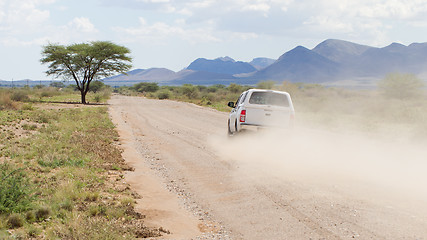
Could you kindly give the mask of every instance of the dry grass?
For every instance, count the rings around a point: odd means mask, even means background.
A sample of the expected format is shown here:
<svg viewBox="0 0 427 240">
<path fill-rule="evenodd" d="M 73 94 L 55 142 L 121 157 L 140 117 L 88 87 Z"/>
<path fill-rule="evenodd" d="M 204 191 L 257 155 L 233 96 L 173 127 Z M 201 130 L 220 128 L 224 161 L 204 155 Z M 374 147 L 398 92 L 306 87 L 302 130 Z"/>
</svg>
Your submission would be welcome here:
<svg viewBox="0 0 427 240">
<path fill-rule="evenodd" d="M 33 186 L 32 199 L 28 210 L 22 211 L 19 215 L 23 226 L 14 225 L 15 229 L 11 231 L 7 223 L 9 213 L 0 213 L 0 239 L 132 239 L 143 236 L 159 236 L 159 231 L 155 229 L 148 229 L 143 224 L 143 215 L 135 212 L 133 202 L 135 201 L 132 191 L 127 184 L 117 180 L 117 176 L 123 175 L 123 171 L 132 169 L 122 159 L 120 150 L 115 145 L 118 136 L 109 118 L 105 107 L 54 108 L 35 107 L 24 110 L 8 110 L 0 112 L 0 164 L 10 164 L 17 168 L 22 168 Z"/>
<path fill-rule="evenodd" d="M 1 91 L 0 94 L 0 110 L 10 110 L 17 109 L 17 103 L 11 100 L 10 95 L 10 93 L 3 91 Z"/>
</svg>

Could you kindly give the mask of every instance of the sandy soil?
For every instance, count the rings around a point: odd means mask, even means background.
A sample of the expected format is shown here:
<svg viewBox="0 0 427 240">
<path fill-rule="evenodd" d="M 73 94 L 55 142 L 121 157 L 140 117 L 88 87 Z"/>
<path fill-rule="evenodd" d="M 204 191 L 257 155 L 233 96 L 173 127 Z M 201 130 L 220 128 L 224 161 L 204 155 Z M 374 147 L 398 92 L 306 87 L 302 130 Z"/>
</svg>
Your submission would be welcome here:
<svg viewBox="0 0 427 240">
<path fill-rule="evenodd" d="M 402 149 L 402 143 L 379 143 L 354 137 L 347 137 L 321 133 L 297 127 L 292 133 L 282 133 L 273 137 L 267 135 L 255 134 L 234 138 L 227 138 L 226 133 L 227 114 L 186 103 L 145 99 L 136 97 L 113 96 L 110 102 L 110 114 L 118 129 L 124 151 L 123 155 L 136 169 L 125 178 L 142 197 L 138 204 L 138 209 L 147 216 L 147 225 L 162 227 L 171 232 L 163 237 L 173 239 L 414 239 L 427 239 L 427 194 L 425 189 L 426 151 L 415 146 Z M 409 156 L 409 152 L 413 158 L 403 160 L 397 156 Z M 282 141 L 284 135 L 293 142 Z"/>
</svg>

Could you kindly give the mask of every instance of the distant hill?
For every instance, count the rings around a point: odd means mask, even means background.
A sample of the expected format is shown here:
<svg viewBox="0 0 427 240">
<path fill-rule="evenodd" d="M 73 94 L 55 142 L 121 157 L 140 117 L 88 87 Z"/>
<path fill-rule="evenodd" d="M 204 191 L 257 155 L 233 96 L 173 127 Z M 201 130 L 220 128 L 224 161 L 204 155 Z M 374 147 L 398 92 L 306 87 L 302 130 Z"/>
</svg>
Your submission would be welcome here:
<svg viewBox="0 0 427 240">
<path fill-rule="evenodd" d="M 104 79 L 105 82 L 114 81 L 130 81 L 134 80 L 149 81 L 162 82 L 171 80 L 175 78 L 177 74 L 173 71 L 165 68 L 151 68 L 149 69 L 138 69 L 127 72 L 127 75 L 123 74 L 122 74 Z"/>
<path fill-rule="evenodd" d="M 227 74 L 231 75 L 245 73 L 255 72 L 257 69 L 249 63 L 238 61 L 237 62 L 233 59 L 229 57 L 219 58 L 213 60 L 209 60 L 204 58 L 197 59 L 190 64 L 187 68 L 189 70 L 201 71 L 206 72 L 214 73 Z"/>
<path fill-rule="evenodd" d="M 414 43 L 407 46 L 398 43 L 394 43 L 382 48 L 368 46 L 336 39 L 329 39 L 320 43 L 312 49 L 299 46 L 281 55 L 280 59 L 256 58 L 249 63 L 237 61 L 229 57 L 218 58 L 213 60 L 201 58 L 195 60 L 184 70 L 177 72 L 160 68 L 143 70 L 139 69 L 130 72 L 126 75 L 120 75 L 106 79 L 107 84 L 111 81 L 120 84 L 124 83 L 129 84 L 141 81 L 148 81 L 177 85 L 187 83 L 208 85 L 213 84 L 228 84 L 232 82 L 244 84 L 254 84 L 263 80 L 273 80 L 279 82 L 286 80 L 294 82 L 315 83 L 323 83 L 328 84 L 340 81 L 344 82 L 353 81 L 369 85 L 374 85 L 374 81 L 382 78 L 387 74 L 393 72 L 413 73 L 426 80 L 427 76 L 427 43 Z"/>
<path fill-rule="evenodd" d="M 336 63 L 321 55 L 302 46 L 299 46 L 284 54 L 275 62 L 269 66 L 257 72 L 248 78 L 251 78 L 255 80 L 271 80 L 282 81 L 286 80 L 304 82 L 322 82 L 336 78 L 340 71 L 339 64 Z"/>
<path fill-rule="evenodd" d="M 275 59 L 265 58 L 255 58 L 248 64 L 250 64 L 258 70 L 260 70 L 272 64 L 276 61 Z"/>
</svg>

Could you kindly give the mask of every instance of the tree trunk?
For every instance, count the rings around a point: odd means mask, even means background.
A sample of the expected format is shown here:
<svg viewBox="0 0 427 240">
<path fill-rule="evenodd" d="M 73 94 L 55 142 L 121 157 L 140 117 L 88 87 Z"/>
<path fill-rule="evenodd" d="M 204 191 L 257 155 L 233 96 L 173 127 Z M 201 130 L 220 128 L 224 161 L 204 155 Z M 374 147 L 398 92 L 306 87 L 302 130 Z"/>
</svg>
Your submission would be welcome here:
<svg viewBox="0 0 427 240">
<path fill-rule="evenodd" d="M 86 104 L 86 93 L 83 89 L 81 92 L 81 100 L 82 104 Z"/>
</svg>

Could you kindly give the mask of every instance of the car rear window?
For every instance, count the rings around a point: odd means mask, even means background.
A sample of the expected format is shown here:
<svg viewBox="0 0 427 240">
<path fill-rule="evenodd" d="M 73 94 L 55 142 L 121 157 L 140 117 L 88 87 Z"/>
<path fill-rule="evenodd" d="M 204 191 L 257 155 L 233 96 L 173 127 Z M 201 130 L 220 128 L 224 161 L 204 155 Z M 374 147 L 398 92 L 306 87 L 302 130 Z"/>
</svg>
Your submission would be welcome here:
<svg viewBox="0 0 427 240">
<path fill-rule="evenodd" d="M 251 104 L 268 105 L 282 106 L 285 107 L 289 107 L 289 102 L 287 96 L 284 94 L 277 93 L 273 92 L 253 92 L 249 100 L 250 105 Z"/>
</svg>

